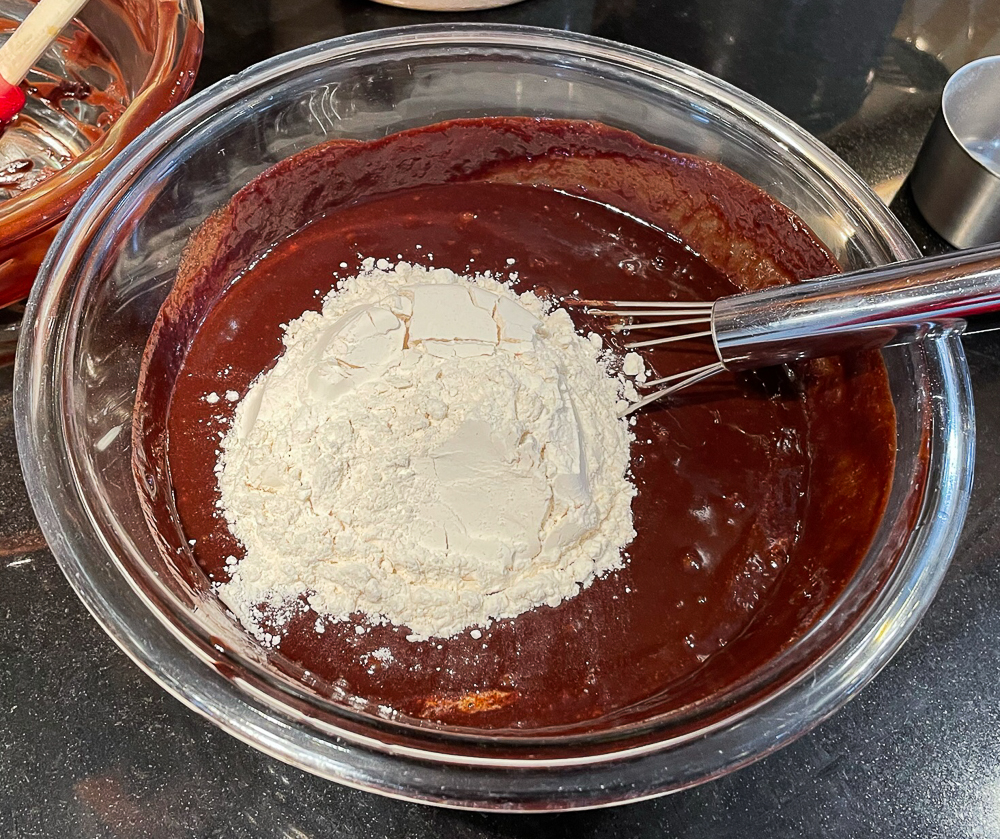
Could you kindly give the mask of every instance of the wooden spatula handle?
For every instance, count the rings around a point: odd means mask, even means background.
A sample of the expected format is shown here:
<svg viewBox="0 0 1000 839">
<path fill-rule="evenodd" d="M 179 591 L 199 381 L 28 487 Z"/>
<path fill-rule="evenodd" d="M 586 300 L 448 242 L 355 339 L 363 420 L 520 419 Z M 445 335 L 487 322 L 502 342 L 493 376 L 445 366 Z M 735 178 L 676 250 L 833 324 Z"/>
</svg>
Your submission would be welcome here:
<svg viewBox="0 0 1000 839">
<path fill-rule="evenodd" d="M 18 85 L 45 50 L 58 36 L 61 31 L 85 4 L 88 0 L 40 0 L 0 50 L 0 77 L 10 85 Z"/>
</svg>

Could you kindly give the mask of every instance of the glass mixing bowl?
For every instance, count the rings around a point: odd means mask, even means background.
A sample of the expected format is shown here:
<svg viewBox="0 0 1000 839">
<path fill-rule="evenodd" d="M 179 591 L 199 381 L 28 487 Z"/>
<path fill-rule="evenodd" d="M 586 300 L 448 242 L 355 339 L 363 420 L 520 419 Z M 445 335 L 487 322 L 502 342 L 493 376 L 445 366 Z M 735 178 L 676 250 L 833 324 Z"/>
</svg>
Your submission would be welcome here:
<svg viewBox="0 0 1000 839">
<path fill-rule="evenodd" d="M 73 131 L 73 119 L 56 120 L 49 128 L 74 159 L 48 179 L 8 200 L 0 201 L 0 308 L 27 296 L 39 266 L 62 221 L 100 171 L 147 126 L 186 97 L 193 85 L 202 50 L 202 12 L 199 0 L 90 0 L 64 34 L 73 44 L 67 51 L 50 49 L 40 62 L 58 77 L 62 77 L 63 62 L 74 50 L 85 51 L 79 44 L 86 43 L 81 23 L 101 44 L 119 68 L 128 106 L 96 143 Z M 21 21 L 33 5 L 25 0 L 0 0 L 0 20 Z M 110 80 L 104 71 L 80 57 L 77 73 L 98 91 Z"/>
<path fill-rule="evenodd" d="M 520 27 L 433 25 L 342 38 L 276 57 L 206 90 L 151 127 L 104 171 L 61 229 L 31 296 L 17 359 L 16 414 L 18 440 L 29 493 L 50 546 L 78 594 L 113 638 L 163 687 L 223 728 L 272 756 L 339 782 L 389 795 L 459 807 L 534 810 L 582 808 L 648 797 L 694 784 L 738 768 L 787 743 L 833 712 L 877 673 L 912 631 L 942 579 L 961 528 L 971 485 L 973 430 L 967 367 L 957 333 L 936 331 L 883 352 L 897 411 L 897 462 L 885 518 L 859 571 L 833 609 L 732 698 L 590 734 L 554 736 L 478 732 L 389 720 L 363 705 L 324 699 L 269 665 L 265 656 L 225 615 L 220 606 L 159 556 L 143 519 L 130 470 L 130 433 L 140 358 L 190 232 L 254 176 L 283 158 L 330 138 L 368 138 L 449 118 L 512 114 L 593 119 L 634 131 L 648 140 L 721 162 L 757 184 L 802 217 L 848 269 L 912 257 L 918 252 L 894 217 L 860 179 L 815 139 L 745 93 L 681 64 L 594 38 Z"/>
</svg>

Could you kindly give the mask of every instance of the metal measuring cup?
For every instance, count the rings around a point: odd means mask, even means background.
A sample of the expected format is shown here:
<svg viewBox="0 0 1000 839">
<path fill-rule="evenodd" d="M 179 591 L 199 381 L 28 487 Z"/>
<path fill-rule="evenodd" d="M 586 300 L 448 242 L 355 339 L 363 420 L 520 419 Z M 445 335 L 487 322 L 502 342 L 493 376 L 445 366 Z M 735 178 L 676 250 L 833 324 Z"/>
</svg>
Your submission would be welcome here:
<svg viewBox="0 0 1000 839">
<path fill-rule="evenodd" d="M 941 108 L 920 152 L 911 179 L 912 192 L 917 205 L 927 222 L 954 247 L 965 248 L 1000 241 L 1000 56 L 991 56 L 971 62 L 954 73 L 944 88 Z"/>
</svg>

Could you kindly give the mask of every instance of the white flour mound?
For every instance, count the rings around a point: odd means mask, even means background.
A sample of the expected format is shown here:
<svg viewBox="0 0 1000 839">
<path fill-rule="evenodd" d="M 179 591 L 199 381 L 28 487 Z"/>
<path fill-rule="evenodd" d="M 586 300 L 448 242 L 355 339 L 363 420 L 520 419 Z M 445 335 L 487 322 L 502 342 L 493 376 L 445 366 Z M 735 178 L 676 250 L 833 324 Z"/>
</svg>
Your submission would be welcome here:
<svg viewBox="0 0 1000 839">
<path fill-rule="evenodd" d="M 550 308 L 532 293 L 518 295 L 490 276 L 462 277 L 448 270 L 367 260 L 360 275 L 344 282 L 324 300 L 322 312 L 308 312 L 285 327 L 284 355 L 252 384 L 222 442 L 217 468 L 222 513 L 246 552 L 219 590 L 221 598 L 256 637 L 273 644 L 280 639 L 261 628 L 261 603 L 279 610 L 303 594 L 317 613 L 335 621 L 360 612 L 370 620 L 408 627 L 411 641 L 445 636 L 572 597 L 597 577 L 622 565 L 621 549 L 634 538 L 631 509 L 635 488 L 628 477 L 631 436 L 626 422 L 615 416 L 622 384 L 610 376 L 597 345 L 576 333 L 566 311 Z"/>
</svg>

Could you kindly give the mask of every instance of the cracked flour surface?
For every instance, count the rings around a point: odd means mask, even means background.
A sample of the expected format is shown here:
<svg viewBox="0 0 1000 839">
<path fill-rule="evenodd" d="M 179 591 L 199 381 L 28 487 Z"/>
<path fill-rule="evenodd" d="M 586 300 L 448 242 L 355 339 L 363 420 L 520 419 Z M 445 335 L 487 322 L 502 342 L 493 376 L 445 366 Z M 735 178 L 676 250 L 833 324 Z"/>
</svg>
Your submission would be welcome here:
<svg viewBox="0 0 1000 839">
<path fill-rule="evenodd" d="M 222 443 L 217 469 L 222 510 L 246 557 L 230 564 L 231 580 L 217 587 L 220 596 L 249 630 L 266 643 L 279 643 L 279 637 L 260 629 L 261 603 L 280 609 L 303 595 L 318 614 L 337 620 L 361 613 L 369 620 L 408 627 L 411 640 L 453 636 L 464 629 L 515 616 L 543 604 L 555 606 L 622 562 L 622 548 L 634 538 L 631 509 L 635 488 L 628 476 L 631 436 L 626 422 L 616 417 L 622 383 L 610 375 L 598 343 L 576 333 L 566 311 L 551 308 L 532 293 L 518 295 L 490 276 L 463 277 L 448 270 L 367 260 L 360 275 L 345 281 L 324 300 L 322 312 L 308 312 L 286 326 L 283 357 L 254 381 Z"/>
</svg>

